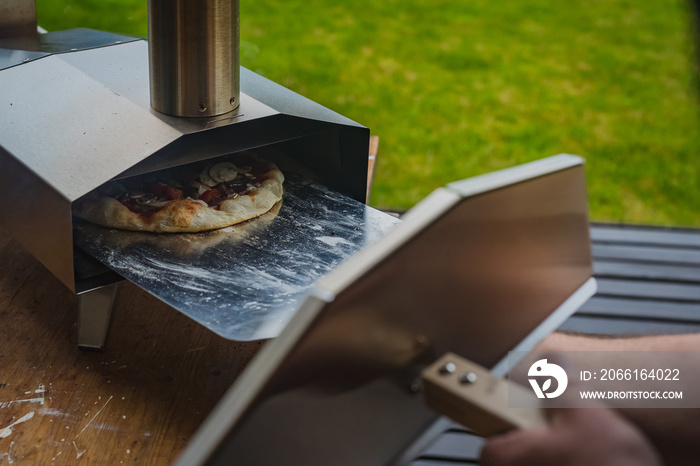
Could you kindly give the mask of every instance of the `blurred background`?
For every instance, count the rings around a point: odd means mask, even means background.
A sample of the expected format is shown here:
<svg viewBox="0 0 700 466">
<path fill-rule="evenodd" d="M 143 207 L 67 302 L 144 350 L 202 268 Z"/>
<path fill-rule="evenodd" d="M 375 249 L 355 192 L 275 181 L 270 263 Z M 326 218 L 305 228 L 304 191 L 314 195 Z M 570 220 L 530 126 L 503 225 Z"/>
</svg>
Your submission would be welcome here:
<svg viewBox="0 0 700 466">
<path fill-rule="evenodd" d="M 690 2 L 678 0 L 519 0 L 513 3 L 484 0 L 357 0 L 341 3 L 330 0 L 241 0 L 241 64 L 364 125 L 381 138 L 371 205 L 381 208 L 406 209 L 445 183 L 563 152 L 586 157 L 591 213 L 593 220 L 700 227 L 700 107 L 694 10 Z M 47 30 L 85 27 L 146 37 L 146 0 L 36 0 L 39 24 Z"/>
</svg>

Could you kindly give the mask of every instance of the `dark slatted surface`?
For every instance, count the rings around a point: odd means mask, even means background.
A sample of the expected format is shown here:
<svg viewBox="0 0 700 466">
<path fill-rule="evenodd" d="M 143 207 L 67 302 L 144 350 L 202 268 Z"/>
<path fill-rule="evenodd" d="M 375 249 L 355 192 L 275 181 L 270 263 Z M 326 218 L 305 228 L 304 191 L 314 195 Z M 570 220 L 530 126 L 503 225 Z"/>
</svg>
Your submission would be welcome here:
<svg viewBox="0 0 700 466">
<path fill-rule="evenodd" d="M 560 328 L 567 330 L 587 333 L 610 334 L 664 334 L 700 332 L 700 230 L 645 227 L 618 225 L 594 224 L 591 228 L 594 268 L 599 287 L 599 292 Z M 447 466 L 475 464 L 482 441 L 457 425 L 447 430 L 414 461 L 410 466 Z"/>
<path fill-rule="evenodd" d="M 469 459 L 453 461 L 447 461 L 444 459 L 438 459 L 422 458 L 411 463 L 411 466 L 446 466 L 450 464 L 459 464 L 470 465 L 479 464 L 475 461 L 477 460 Z"/>
<path fill-rule="evenodd" d="M 464 430 L 450 429 L 443 434 L 421 454 L 421 459 L 428 460 L 438 463 L 447 459 L 453 462 L 457 461 L 469 464 L 474 461 L 478 456 L 482 441 L 480 438 L 473 435 Z"/>
<path fill-rule="evenodd" d="M 585 333 L 608 334 L 628 334 L 632 333 L 659 334 L 696 333 L 700 332 L 700 322 L 693 323 L 638 320 L 631 318 L 614 318 L 602 317 L 574 316 L 561 327 L 562 330 L 567 330 Z"/>
</svg>

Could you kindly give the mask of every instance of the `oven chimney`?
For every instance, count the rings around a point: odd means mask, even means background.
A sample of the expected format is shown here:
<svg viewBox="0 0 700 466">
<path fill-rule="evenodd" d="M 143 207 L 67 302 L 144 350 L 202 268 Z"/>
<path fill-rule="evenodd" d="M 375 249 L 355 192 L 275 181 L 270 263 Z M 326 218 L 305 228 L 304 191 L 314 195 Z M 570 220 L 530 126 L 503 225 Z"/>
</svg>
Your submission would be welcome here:
<svg viewBox="0 0 700 466">
<path fill-rule="evenodd" d="M 7 37 L 12 37 L 33 35 L 37 35 L 37 22 L 36 15 L 35 0 L 0 0 L 0 38 Z"/>
<path fill-rule="evenodd" d="M 159 112 L 182 117 L 209 117 L 226 113 L 239 107 L 240 70 L 239 65 L 239 0 L 148 0 L 148 26 L 151 106 Z"/>
</svg>

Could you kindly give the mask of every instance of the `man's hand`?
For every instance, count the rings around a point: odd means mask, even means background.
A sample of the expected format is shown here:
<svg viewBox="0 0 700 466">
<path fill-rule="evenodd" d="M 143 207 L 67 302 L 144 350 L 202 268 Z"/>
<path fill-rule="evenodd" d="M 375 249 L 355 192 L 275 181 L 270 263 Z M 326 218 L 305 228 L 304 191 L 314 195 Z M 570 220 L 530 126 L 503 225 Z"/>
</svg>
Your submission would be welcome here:
<svg viewBox="0 0 700 466">
<path fill-rule="evenodd" d="M 653 444 L 667 464 L 677 466 L 698 466 L 698 442 L 700 438 L 700 409 L 661 409 L 657 408 L 641 409 L 626 409 L 622 408 L 615 411 L 641 429 Z M 648 336 L 641 336 L 634 338 L 603 338 L 564 334 L 555 332 L 538 345 L 537 351 L 553 351 L 557 352 L 570 351 L 662 351 L 669 355 L 667 367 L 672 367 L 675 355 L 671 352 L 684 351 L 690 356 L 696 355 L 698 367 L 700 365 L 700 334 Z M 698 377 L 690 377 L 679 383 L 677 390 L 692 392 L 700 391 Z M 602 357 L 598 362 L 599 367 L 610 367 Z M 512 375 L 518 380 L 518 371 Z"/>
<path fill-rule="evenodd" d="M 610 410 L 600 407 L 594 408 L 553 408 L 547 409 L 550 419 L 549 426 L 516 431 L 488 440 L 481 452 L 480 466 L 658 466 L 662 464 L 656 452 L 641 432 L 634 426 Z"/>
</svg>

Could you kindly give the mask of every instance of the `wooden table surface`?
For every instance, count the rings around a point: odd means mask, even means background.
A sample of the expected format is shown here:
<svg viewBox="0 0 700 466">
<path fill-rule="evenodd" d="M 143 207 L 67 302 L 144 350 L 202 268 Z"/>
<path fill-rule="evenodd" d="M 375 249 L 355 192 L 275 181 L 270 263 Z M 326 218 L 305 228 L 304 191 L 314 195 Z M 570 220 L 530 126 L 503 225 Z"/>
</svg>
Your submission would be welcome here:
<svg viewBox="0 0 700 466">
<path fill-rule="evenodd" d="M 125 284 L 116 307 L 112 328 L 105 352 L 87 352 L 76 348 L 77 298 L 16 242 L 10 239 L 0 227 L 0 464 L 167 464 L 173 461 L 214 406 L 262 344 L 257 342 L 241 344 L 222 339 L 131 284 Z"/>
</svg>

